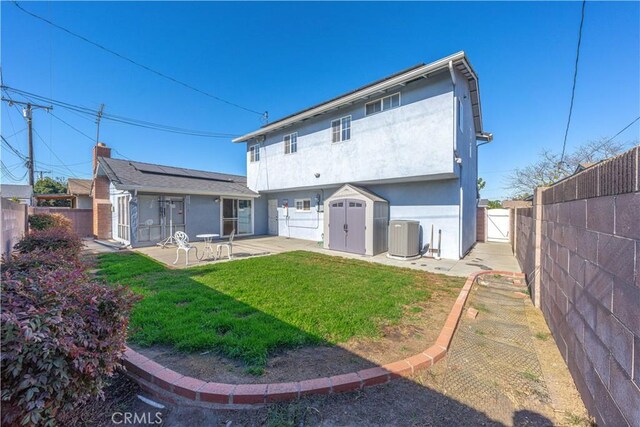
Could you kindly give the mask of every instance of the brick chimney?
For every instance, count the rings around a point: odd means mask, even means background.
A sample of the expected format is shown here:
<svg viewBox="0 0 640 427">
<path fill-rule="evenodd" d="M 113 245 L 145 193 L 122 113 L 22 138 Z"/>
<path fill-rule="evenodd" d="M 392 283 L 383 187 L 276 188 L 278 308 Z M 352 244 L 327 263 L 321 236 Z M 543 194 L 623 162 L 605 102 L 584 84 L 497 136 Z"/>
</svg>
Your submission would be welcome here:
<svg viewBox="0 0 640 427">
<path fill-rule="evenodd" d="M 93 233 L 96 238 L 101 239 L 108 239 L 112 238 L 111 222 L 112 218 L 111 206 L 109 191 L 110 181 L 105 175 L 97 176 L 96 171 L 98 163 L 98 157 L 102 157 L 111 158 L 111 149 L 101 142 L 98 142 L 93 148 L 93 205 Z"/>
<path fill-rule="evenodd" d="M 98 157 L 103 157 L 110 158 L 111 156 L 111 148 L 107 147 L 106 144 L 102 143 L 103 142 L 98 142 L 93 148 L 93 172 L 95 173 L 97 165 L 97 161 Z"/>
</svg>

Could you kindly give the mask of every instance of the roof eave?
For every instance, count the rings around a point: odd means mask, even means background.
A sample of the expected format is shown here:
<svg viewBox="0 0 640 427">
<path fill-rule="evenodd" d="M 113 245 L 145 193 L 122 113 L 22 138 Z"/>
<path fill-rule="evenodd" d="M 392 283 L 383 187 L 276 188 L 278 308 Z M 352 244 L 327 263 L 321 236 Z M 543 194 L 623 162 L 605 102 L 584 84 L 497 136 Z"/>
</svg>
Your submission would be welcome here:
<svg viewBox="0 0 640 427">
<path fill-rule="evenodd" d="M 248 194 L 244 193 L 224 192 L 218 192 L 205 190 L 173 188 L 165 187 L 160 187 L 114 183 L 114 187 L 118 190 L 123 191 L 132 191 L 156 193 L 174 194 L 193 195 L 202 195 L 226 197 L 247 198 L 258 198 L 261 196 L 257 193 Z"/>
<path fill-rule="evenodd" d="M 276 122 L 232 140 L 235 143 L 242 143 L 259 136 L 264 135 L 303 120 L 326 112 L 366 97 L 395 86 L 409 80 L 444 69 L 448 68 L 450 62 L 464 61 L 464 63 L 477 82 L 477 76 L 466 59 L 464 51 L 461 51 L 398 76 L 383 81 L 378 84 L 344 96 L 328 103 L 322 104 L 317 107 L 292 116 L 285 120 Z"/>
</svg>

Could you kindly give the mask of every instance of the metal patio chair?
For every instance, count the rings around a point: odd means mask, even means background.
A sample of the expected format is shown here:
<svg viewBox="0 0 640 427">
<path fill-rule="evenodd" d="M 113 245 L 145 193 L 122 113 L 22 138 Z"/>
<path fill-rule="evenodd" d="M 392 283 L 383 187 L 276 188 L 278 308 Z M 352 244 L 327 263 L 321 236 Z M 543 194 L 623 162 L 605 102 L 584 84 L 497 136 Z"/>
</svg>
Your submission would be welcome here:
<svg viewBox="0 0 640 427">
<path fill-rule="evenodd" d="M 186 233 L 181 231 L 177 231 L 174 235 L 174 238 L 176 242 L 177 247 L 176 252 L 176 259 L 173 263 L 174 265 L 178 262 L 179 254 L 181 250 L 185 251 L 185 265 L 188 265 L 189 252 L 194 248 L 196 252 L 196 258 L 198 258 L 197 248 L 189 243 L 189 239 Z"/>
<path fill-rule="evenodd" d="M 222 243 L 217 245 L 216 255 L 216 259 L 222 258 L 221 257 L 223 248 L 227 248 L 228 258 L 230 261 L 232 258 L 232 251 L 233 241 L 235 234 L 235 228 L 230 234 L 228 242 Z"/>
</svg>

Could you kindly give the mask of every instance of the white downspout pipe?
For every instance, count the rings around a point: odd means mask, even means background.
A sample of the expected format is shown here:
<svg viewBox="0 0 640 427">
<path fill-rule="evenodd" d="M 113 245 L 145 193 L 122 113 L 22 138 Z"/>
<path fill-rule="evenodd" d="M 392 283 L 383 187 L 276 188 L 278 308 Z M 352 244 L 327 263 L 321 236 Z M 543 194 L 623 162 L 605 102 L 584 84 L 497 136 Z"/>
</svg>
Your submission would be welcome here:
<svg viewBox="0 0 640 427">
<path fill-rule="evenodd" d="M 456 97 L 456 86 L 457 80 L 453 63 L 453 61 L 449 61 L 448 66 L 452 81 L 453 89 L 453 137 L 454 157 L 458 157 L 457 150 L 457 125 L 458 117 L 456 105 L 457 98 Z M 460 162 L 459 167 L 459 227 L 458 234 L 459 258 L 463 258 L 463 224 L 462 220 L 463 210 L 463 198 L 462 175 L 462 165 Z M 458 164 L 455 160 L 453 164 Z"/>
</svg>

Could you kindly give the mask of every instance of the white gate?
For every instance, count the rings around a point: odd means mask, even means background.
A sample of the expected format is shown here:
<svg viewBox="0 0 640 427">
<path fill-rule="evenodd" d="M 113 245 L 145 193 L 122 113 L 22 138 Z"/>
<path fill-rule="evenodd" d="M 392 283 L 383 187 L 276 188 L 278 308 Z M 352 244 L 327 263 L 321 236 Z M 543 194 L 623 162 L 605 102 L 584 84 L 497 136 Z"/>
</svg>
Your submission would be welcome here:
<svg viewBox="0 0 640 427">
<path fill-rule="evenodd" d="M 493 242 L 510 242 L 510 237 L 509 233 L 510 227 L 510 209 L 489 209 L 487 212 L 487 240 Z"/>
</svg>

